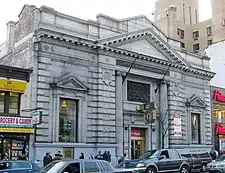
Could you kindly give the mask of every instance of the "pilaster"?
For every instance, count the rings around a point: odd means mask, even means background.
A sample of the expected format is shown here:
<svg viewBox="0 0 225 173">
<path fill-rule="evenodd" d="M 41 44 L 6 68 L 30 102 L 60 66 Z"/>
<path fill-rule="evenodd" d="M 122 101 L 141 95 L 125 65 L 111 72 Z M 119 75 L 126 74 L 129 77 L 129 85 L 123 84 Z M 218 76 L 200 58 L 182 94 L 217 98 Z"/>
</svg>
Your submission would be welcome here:
<svg viewBox="0 0 225 173">
<path fill-rule="evenodd" d="M 120 145 L 119 146 L 117 150 L 116 155 L 119 156 L 123 153 L 123 121 L 123 104 L 122 83 L 122 72 L 120 71 L 116 71 L 116 91 L 116 106 L 115 104 L 116 112 L 116 118 L 115 116 L 116 124 L 116 143 Z"/>
<path fill-rule="evenodd" d="M 168 130 L 165 132 L 163 131 L 168 128 L 169 123 L 168 122 L 168 111 L 167 113 L 168 108 L 167 85 L 168 84 L 164 81 L 163 81 L 158 85 L 160 85 L 159 102 L 160 102 L 159 111 L 160 115 L 159 116 L 159 147 L 162 148 L 167 148 L 168 146 Z M 163 139 L 163 137 L 164 133 L 166 133 L 164 137 Z"/>
</svg>

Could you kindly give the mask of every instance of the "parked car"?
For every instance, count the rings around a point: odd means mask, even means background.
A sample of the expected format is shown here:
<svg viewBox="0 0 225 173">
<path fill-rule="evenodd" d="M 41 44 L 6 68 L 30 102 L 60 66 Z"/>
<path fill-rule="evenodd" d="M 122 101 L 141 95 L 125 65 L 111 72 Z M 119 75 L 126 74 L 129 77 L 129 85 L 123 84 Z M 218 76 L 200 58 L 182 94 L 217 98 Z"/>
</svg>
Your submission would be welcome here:
<svg viewBox="0 0 225 173">
<path fill-rule="evenodd" d="M 188 163 L 189 163 L 191 171 L 192 170 L 199 170 L 199 169 L 203 172 L 207 171 L 206 170 L 206 167 L 208 163 L 212 162 L 212 159 L 209 153 L 207 152 L 203 152 L 199 153 L 192 153 L 182 154 L 180 155 L 186 158 Z"/>
<path fill-rule="evenodd" d="M 29 161 L 21 160 L 13 160 L 11 161 L 0 161 L 0 173 L 37 173 L 41 170 L 40 169 L 35 163 Z"/>
<path fill-rule="evenodd" d="M 134 172 L 132 170 L 128 170 L 116 169 L 110 164 L 107 162 L 103 160 L 93 160 L 89 159 L 87 160 L 84 159 L 80 160 L 60 160 L 54 161 L 49 164 L 40 170 L 40 173 L 87 173 L 91 172 L 114 173 L 130 173 Z"/>
<path fill-rule="evenodd" d="M 225 154 L 220 155 L 215 161 L 211 161 L 213 162 L 207 164 L 206 171 L 210 173 L 225 173 Z"/>
<path fill-rule="evenodd" d="M 148 173 L 167 172 L 178 172 L 187 173 L 190 171 L 190 167 L 188 163 L 185 158 L 182 157 L 176 149 L 161 149 L 159 150 L 155 150 L 147 159 L 138 161 L 133 164 L 133 162 L 128 162 L 124 164 L 124 168 L 130 170 L 131 168 L 134 172 L 143 173 Z"/>
<path fill-rule="evenodd" d="M 141 161 L 143 161 L 150 158 L 150 156 L 156 152 L 156 150 L 149 150 L 147 151 L 141 155 L 138 159 L 126 160 L 125 160 L 117 165 L 116 168 L 131 167 L 135 166 Z"/>
</svg>

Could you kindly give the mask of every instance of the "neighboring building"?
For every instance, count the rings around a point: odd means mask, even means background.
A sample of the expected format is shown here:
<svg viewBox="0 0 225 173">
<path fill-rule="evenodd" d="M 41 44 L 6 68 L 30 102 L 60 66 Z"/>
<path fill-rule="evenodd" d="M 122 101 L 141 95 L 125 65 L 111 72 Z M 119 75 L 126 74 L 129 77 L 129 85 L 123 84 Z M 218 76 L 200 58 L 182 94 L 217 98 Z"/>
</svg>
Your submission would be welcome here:
<svg viewBox="0 0 225 173">
<path fill-rule="evenodd" d="M 33 68 L 29 90 L 32 94 L 27 97 L 30 102 L 30 109 L 38 109 L 42 111 L 42 124 L 37 125 L 33 150 L 30 154 L 30 159 L 42 159 L 46 152 L 55 153 L 59 150 L 63 151 L 64 158 L 78 158 L 82 151 L 87 159 L 90 154 L 95 155 L 100 151 L 110 151 L 113 159 L 127 151 L 130 157 L 135 158 L 148 149 L 165 147 L 176 148 L 190 148 L 194 150 L 206 150 L 212 147 L 210 87 L 209 83 L 214 74 L 209 67 L 210 58 L 180 51 L 179 42 L 169 39 L 144 16 L 138 16 L 120 20 L 101 14 L 97 16 L 97 21 L 85 20 L 80 19 L 60 13 L 51 8 L 44 6 L 37 8 L 33 6 L 25 5 L 20 14 L 18 22 L 13 25 L 8 25 L 8 35 L 15 36 L 7 41 L 8 54 L 1 59 L 1 63 L 20 67 Z M 157 120 L 151 126 L 145 123 L 143 114 L 135 110 L 136 106 L 150 102 L 157 102 Z M 134 60 L 135 61 L 127 77 L 124 77 Z M 172 122 L 176 119 L 176 124 Z M 162 140 L 165 133 L 164 142 Z"/>
<path fill-rule="evenodd" d="M 212 106 L 212 124 L 213 140 L 215 148 L 221 152 L 219 153 L 225 153 L 225 89 L 213 86 L 211 86 L 211 90 Z"/>
<path fill-rule="evenodd" d="M 5 56 L 7 51 L 6 50 L 6 44 L 4 43 L 0 45 L 0 58 L 4 56 Z"/>
<path fill-rule="evenodd" d="M 225 28 L 225 5 L 224 0 L 212 0 L 212 18 L 201 22 L 199 22 L 199 13 L 198 0 L 157 0 L 155 6 L 155 25 L 159 27 L 167 36 L 173 39 L 180 41 L 180 46 L 182 49 L 190 51 L 196 53 L 200 50 L 207 48 L 209 45 L 225 40 L 225 34 L 224 36 Z"/>
<path fill-rule="evenodd" d="M 224 153 L 225 151 L 225 145 L 224 147 L 225 139 L 225 82 L 224 78 L 225 70 L 225 41 L 223 41 L 214 44 L 208 47 L 205 51 L 206 55 L 210 56 L 211 58 L 210 63 L 210 67 L 216 74 L 210 83 L 211 83 L 212 109 L 212 116 L 213 124 L 212 128 L 214 140 L 213 139 L 215 147 Z"/>
<path fill-rule="evenodd" d="M 7 152 L 10 159 L 16 159 L 24 154 L 29 155 L 30 151 L 30 138 L 32 141 L 32 138 L 34 131 L 32 120 L 31 116 L 21 116 L 25 115 L 23 111 L 23 107 L 21 107 L 21 102 L 25 103 L 26 98 L 26 94 L 30 94 L 26 90 L 27 82 L 29 81 L 32 70 L 0 65 L 0 159 L 2 160 Z"/>
</svg>

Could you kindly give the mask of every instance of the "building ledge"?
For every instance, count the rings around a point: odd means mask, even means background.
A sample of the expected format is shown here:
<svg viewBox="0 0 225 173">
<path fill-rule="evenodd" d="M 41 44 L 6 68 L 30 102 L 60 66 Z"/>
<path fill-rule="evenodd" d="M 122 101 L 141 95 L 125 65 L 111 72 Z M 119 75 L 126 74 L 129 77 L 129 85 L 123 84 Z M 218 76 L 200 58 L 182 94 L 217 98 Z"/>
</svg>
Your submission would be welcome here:
<svg viewBox="0 0 225 173">
<path fill-rule="evenodd" d="M 29 82 L 30 78 L 30 76 L 33 71 L 32 69 L 26 69 L 15 67 L 10 66 L 0 65 L 0 77 L 6 78 L 9 79 L 21 80 Z"/>
<path fill-rule="evenodd" d="M 49 148 L 56 147 L 60 148 L 67 147 L 73 147 L 88 148 L 92 148 L 105 147 L 109 148 L 107 147 L 117 147 L 120 145 L 118 144 L 95 144 L 79 143 L 66 143 L 56 142 L 50 143 L 52 142 L 45 142 L 47 143 L 41 142 L 43 143 L 34 143 L 34 146 L 37 147 L 45 147 Z"/>
</svg>

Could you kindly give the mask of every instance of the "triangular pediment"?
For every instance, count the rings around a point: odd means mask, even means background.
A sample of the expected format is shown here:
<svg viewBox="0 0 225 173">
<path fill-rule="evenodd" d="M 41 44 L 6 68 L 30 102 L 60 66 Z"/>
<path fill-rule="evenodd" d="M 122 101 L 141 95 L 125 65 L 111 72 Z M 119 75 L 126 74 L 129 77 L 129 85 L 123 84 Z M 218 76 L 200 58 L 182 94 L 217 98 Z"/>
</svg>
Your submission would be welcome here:
<svg viewBox="0 0 225 173">
<path fill-rule="evenodd" d="M 168 61 L 171 61 L 171 59 L 170 59 L 164 55 L 152 44 L 146 39 L 145 38 L 143 39 L 132 42 L 128 43 L 130 44 L 125 44 L 121 46 L 118 47 L 121 49 L 122 49 L 135 52 L 141 54 L 142 54 L 153 57 Z"/>
<path fill-rule="evenodd" d="M 149 28 L 142 30 L 118 35 L 111 37 L 102 39 L 97 42 L 102 45 L 117 48 L 124 50 L 128 50 L 132 52 L 145 55 L 159 59 L 166 60 L 171 62 L 174 64 L 178 64 L 183 66 L 190 67 L 191 65 L 175 50 L 166 42 L 167 38 L 163 38 L 154 32 L 151 28 Z"/>
<path fill-rule="evenodd" d="M 53 87 L 62 88 L 74 90 L 84 91 L 88 91 L 89 89 L 88 87 L 74 76 L 70 75 L 66 75 L 54 80 L 55 81 L 51 83 L 52 88 Z"/>
<path fill-rule="evenodd" d="M 206 106 L 205 102 L 198 96 L 196 95 L 194 95 L 188 99 L 186 103 L 186 105 L 192 107 L 196 107 L 205 108 Z"/>
</svg>

